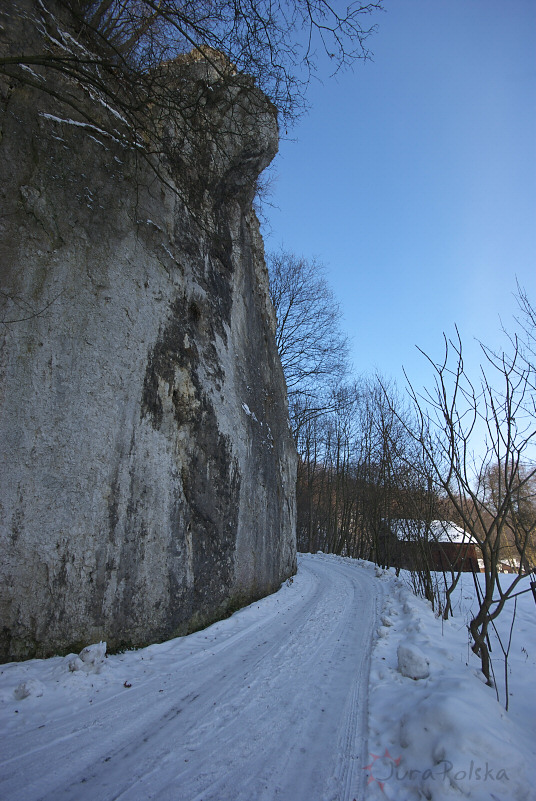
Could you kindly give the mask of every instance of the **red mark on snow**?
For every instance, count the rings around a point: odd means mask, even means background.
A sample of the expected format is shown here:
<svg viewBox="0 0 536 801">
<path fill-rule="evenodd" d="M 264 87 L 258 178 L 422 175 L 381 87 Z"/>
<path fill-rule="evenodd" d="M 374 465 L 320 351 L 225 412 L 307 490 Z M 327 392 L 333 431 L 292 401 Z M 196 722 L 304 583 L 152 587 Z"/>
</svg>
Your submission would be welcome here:
<svg viewBox="0 0 536 801">
<path fill-rule="evenodd" d="M 384 755 L 378 755 L 370 753 L 372 760 L 369 765 L 366 766 L 362 769 L 369 771 L 370 775 L 367 784 L 367 786 L 376 781 L 383 792 L 385 783 L 390 776 L 392 776 L 394 768 L 400 765 L 401 757 L 395 758 L 391 756 L 387 748 L 386 749 Z M 389 774 L 389 775 L 378 778 L 374 776 L 374 769 L 375 763 L 380 759 L 384 764 L 384 772 L 386 768 Z M 389 765 L 385 765 L 385 763 L 389 763 Z"/>
</svg>

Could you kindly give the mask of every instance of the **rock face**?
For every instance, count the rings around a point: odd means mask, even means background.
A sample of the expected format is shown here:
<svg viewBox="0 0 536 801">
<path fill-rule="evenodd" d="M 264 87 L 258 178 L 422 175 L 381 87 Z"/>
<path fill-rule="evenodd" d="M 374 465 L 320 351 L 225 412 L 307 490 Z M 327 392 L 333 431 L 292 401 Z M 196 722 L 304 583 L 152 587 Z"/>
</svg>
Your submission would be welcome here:
<svg viewBox="0 0 536 801">
<path fill-rule="evenodd" d="M 171 135 L 168 160 L 158 166 L 167 182 L 118 143 L 98 136 L 44 94 L 14 82 L 2 82 L 0 161 L 0 321 L 0 548 L 0 659 L 9 660 L 77 650 L 91 641 L 106 640 L 109 648 L 135 646 L 185 633 L 274 590 L 295 570 L 295 453 L 287 422 L 286 390 L 274 340 L 274 316 L 269 297 L 262 241 L 252 204 L 256 178 L 277 152 L 276 112 L 258 92 L 254 115 L 241 103 L 214 153 L 206 142 L 186 169 Z M 215 124 L 221 126 L 228 108 L 218 97 L 217 74 L 200 60 L 191 68 L 211 91 Z M 241 94 L 240 79 L 225 90 Z"/>
</svg>

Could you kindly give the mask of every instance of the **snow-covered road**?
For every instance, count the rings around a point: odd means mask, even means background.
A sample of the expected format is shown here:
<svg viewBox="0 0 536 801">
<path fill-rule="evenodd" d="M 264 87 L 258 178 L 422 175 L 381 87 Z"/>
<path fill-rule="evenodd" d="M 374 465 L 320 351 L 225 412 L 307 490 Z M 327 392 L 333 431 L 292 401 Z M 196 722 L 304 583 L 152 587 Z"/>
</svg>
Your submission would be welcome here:
<svg viewBox="0 0 536 801">
<path fill-rule="evenodd" d="M 0 767 L 0 798 L 23 801 L 37 799 L 105 801 L 109 799 L 176 801 L 274 801 L 350 801 L 363 798 L 367 775 L 367 698 L 371 644 L 382 602 L 383 584 L 348 560 L 325 559 L 302 556 L 298 574 L 291 585 L 205 630 L 184 638 L 106 659 L 99 673 L 69 672 L 66 658 L 47 660 L 47 677 L 40 666 L 41 684 L 31 685 L 33 662 L 13 666 L 12 684 L 21 683 L 21 670 L 26 670 L 30 695 L 17 703 L 2 706 L 2 747 Z M 2 677 L 4 692 L 14 694 L 10 682 L 10 665 L 4 665 Z"/>
</svg>

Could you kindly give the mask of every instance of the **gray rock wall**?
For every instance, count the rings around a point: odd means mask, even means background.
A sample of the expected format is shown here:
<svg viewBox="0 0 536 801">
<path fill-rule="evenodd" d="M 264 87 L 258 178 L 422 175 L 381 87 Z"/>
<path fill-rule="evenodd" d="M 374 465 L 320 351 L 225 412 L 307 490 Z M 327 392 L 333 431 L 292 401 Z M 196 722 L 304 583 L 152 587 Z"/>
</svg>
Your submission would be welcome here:
<svg viewBox="0 0 536 801">
<path fill-rule="evenodd" d="M 61 107 L 34 89 L 5 81 L 1 84 L 0 199 L 0 524 L 0 656 L 3 660 L 61 653 L 102 638 L 112 647 L 136 646 L 187 632 L 275 589 L 295 570 L 295 454 L 288 428 L 285 385 L 274 342 L 274 324 L 258 223 L 251 205 L 256 178 L 278 149 L 275 110 L 259 95 L 255 115 L 234 111 L 233 136 L 188 171 L 171 157 L 160 166 L 171 186 L 166 186 L 136 155 L 74 123 Z M 215 77 L 205 68 L 204 81 Z"/>
</svg>

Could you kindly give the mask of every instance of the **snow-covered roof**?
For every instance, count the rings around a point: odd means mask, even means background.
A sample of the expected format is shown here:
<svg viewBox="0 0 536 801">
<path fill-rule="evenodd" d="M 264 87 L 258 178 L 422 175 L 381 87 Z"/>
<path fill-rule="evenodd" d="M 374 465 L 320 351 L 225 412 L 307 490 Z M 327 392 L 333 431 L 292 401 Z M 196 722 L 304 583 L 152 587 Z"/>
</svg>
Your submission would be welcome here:
<svg viewBox="0 0 536 801">
<path fill-rule="evenodd" d="M 424 521 L 407 519 L 400 519 L 390 522 L 390 528 L 400 541 L 413 541 L 421 538 L 427 535 L 429 541 L 460 544 L 470 542 L 472 539 L 471 535 L 462 528 L 450 521 L 442 521 L 438 520 L 432 521 L 428 524 Z"/>
<path fill-rule="evenodd" d="M 450 521 L 432 521 L 431 526 L 432 535 L 438 542 L 446 542 L 465 543 L 473 539 L 471 535 L 462 528 Z"/>
</svg>

